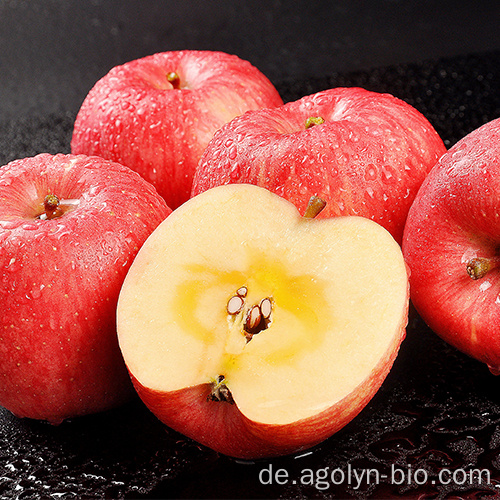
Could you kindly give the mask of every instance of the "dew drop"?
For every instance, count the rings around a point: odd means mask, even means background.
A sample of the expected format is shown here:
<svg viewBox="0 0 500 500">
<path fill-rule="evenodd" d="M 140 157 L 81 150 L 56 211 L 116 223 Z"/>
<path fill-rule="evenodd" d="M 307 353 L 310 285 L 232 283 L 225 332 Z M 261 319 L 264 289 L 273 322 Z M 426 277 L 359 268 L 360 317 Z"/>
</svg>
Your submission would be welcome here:
<svg viewBox="0 0 500 500">
<path fill-rule="evenodd" d="M 241 168 L 239 164 L 237 163 L 232 165 L 230 172 L 230 177 L 231 181 L 235 181 L 238 180 L 241 176 Z"/>
<path fill-rule="evenodd" d="M 377 178 L 377 170 L 374 164 L 368 164 L 367 168 L 365 171 L 365 179 L 368 180 L 373 180 Z"/>
</svg>

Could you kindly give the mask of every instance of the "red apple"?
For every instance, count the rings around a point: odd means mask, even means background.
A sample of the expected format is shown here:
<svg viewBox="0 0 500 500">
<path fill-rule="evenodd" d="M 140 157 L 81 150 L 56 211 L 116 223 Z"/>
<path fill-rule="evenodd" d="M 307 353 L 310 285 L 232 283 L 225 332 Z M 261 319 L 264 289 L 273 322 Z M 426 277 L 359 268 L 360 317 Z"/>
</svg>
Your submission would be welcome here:
<svg viewBox="0 0 500 500">
<path fill-rule="evenodd" d="M 484 125 L 463 138 L 448 151 L 431 171 L 420 189 L 410 210 L 404 234 L 403 251 L 411 270 L 411 299 L 420 315 L 433 330 L 445 340 L 462 351 L 487 364 L 494 374 L 500 373 L 500 146 L 500 118 Z"/>
<path fill-rule="evenodd" d="M 122 403 L 134 393 L 117 343 L 115 314 L 119 291 L 130 264 L 145 239 L 171 211 L 151 185 L 130 169 L 98 157 L 41 154 L 37 156 L 14 161 L 0 168 L 0 404 L 19 416 L 59 423 L 66 418 L 101 411 Z"/>
<path fill-rule="evenodd" d="M 388 229 L 397 241 L 401 241 L 406 216 L 417 190 L 430 169 L 445 151 L 443 142 L 426 118 L 413 107 L 390 95 L 371 92 L 358 88 L 338 88 L 317 93 L 276 108 L 251 112 L 233 120 L 216 134 L 203 155 L 195 175 L 192 193 L 194 195 L 218 185 L 232 183 L 252 183 L 266 188 L 289 200 L 302 211 L 311 196 L 315 194 L 329 203 L 321 216 L 356 215 L 370 218 Z"/>
<path fill-rule="evenodd" d="M 186 50 L 159 53 L 136 60 L 114 68 L 95 85 L 84 101 L 76 119 L 71 146 L 72 152 L 96 155 L 119 162 L 135 170 L 155 186 L 171 208 L 175 208 L 189 198 L 194 171 L 203 151 L 216 130 L 235 117 L 249 110 L 280 105 L 282 101 L 277 91 L 268 79 L 250 63 L 235 56 L 220 52 Z"/>
<path fill-rule="evenodd" d="M 406 331 L 409 295 L 407 273 L 400 246 L 383 227 L 361 216 L 314 220 L 318 209 L 313 204 L 302 217 L 293 204 L 261 187 L 240 184 L 216 187 L 186 202 L 156 229 L 141 248 L 124 281 L 117 308 L 117 324 L 120 347 L 138 393 L 148 407 L 165 424 L 215 450 L 234 457 L 253 458 L 287 454 L 308 448 L 326 439 L 353 419 L 375 394 L 390 370 Z"/>
</svg>

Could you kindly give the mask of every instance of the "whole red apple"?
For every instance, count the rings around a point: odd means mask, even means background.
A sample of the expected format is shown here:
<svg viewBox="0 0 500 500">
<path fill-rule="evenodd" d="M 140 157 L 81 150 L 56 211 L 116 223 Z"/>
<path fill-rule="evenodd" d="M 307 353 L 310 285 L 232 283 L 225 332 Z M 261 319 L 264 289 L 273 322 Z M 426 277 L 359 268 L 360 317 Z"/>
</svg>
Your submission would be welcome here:
<svg viewBox="0 0 500 500">
<path fill-rule="evenodd" d="M 19 416 L 58 423 L 67 418 L 108 409 L 123 402 L 134 393 L 117 343 L 115 313 L 119 291 L 128 269 L 141 245 L 157 225 L 170 214 L 170 210 L 152 186 L 130 169 L 97 157 L 41 154 L 37 156 L 14 161 L 0 168 L 0 404 Z"/>
<path fill-rule="evenodd" d="M 446 150 L 443 142 L 426 118 L 412 106 L 390 95 L 377 93 L 358 88 L 337 88 L 320 92 L 273 109 L 258 110 L 236 118 L 218 131 L 204 153 L 195 174 L 192 195 L 218 185 L 232 183 L 250 183 L 265 187 L 293 202 L 302 211 L 313 194 L 329 202 L 320 216 L 357 215 L 370 218 L 388 229 L 400 244 L 408 210 L 419 187 L 429 170 Z"/>
<path fill-rule="evenodd" d="M 135 170 L 155 186 L 173 210 L 189 198 L 194 171 L 203 151 L 217 129 L 235 117 L 249 110 L 280 105 L 282 101 L 277 91 L 268 79 L 250 63 L 235 56 L 221 52 L 187 50 L 158 53 L 117 66 L 95 84 L 84 101 L 76 118 L 71 146 L 72 152 L 96 155 L 119 162 Z"/>
<path fill-rule="evenodd" d="M 409 212 L 404 234 L 403 251 L 411 270 L 411 298 L 417 310 L 429 326 L 445 340 L 462 351 L 487 364 L 491 371 L 497 375 L 500 371 L 500 148 L 500 119 L 496 119 L 475 130 L 455 144 L 438 162 L 422 185 Z"/>
<path fill-rule="evenodd" d="M 316 198 L 302 217 L 293 204 L 263 188 L 243 183 L 213 188 L 189 200 L 158 226 L 141 248 L 124 281 L 117 306 L 118 342 L 140 398 L 163 423 L 207 446 L 231 456 L 249 459 L 287 454 L 303 450 L 323 441 L 351 421 L 374 396 L 391 368 L 405 334 L 409 296 L 407 270 L 400 247 L 385 228 L 363 217 L 314 218 L 323 205 Z"/>
</svg>

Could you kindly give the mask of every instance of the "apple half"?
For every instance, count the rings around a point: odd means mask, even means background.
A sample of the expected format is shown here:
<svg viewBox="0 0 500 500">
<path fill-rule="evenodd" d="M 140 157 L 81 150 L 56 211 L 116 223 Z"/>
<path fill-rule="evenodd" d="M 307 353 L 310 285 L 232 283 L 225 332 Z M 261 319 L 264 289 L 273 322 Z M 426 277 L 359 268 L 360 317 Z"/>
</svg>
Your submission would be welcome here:
<svg viewBox="0 0 500 500">
<path fill-rule="evenodd" d="M 246 459 L 290 454 L 318 444 L 352 420 L 373 397 L 391 368 L 405 334 L 409 301 L 408 274 L 400 247 L 386 229 L 369 219 L 353 216 L 314 220 L 317 211 L 313 203 L 302 217 L 293 204 L 263 188 L 245 183 L 215 187 L 189 200 L 161 223 L 145 242 L 129 270 L 120 293 L 117 314 L 119 344 L 135 388 L 146 405 L 164 424 L 223 454 Z"/>
</svg>

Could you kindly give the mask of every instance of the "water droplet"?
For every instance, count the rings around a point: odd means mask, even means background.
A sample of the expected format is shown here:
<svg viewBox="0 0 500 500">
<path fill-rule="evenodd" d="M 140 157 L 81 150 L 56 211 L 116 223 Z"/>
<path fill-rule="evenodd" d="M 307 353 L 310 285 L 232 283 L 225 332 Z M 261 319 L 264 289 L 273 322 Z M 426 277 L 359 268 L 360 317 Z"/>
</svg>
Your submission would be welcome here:
<svg viewBox="0 0 500 500">
<path fill-rule="evenodd" d="M 230 178 L 233 182 L 238 180 L 241 176 L 241 168 L 239 164 L 237 163 L 236 163 L 232 165 L 230 172 Z"/>
<path fill-rule="evenodd" d="M 230 149 L 228 153 L 229 159 L 231 160 L 235 160 L 237 156 L 237 148 L 234 144 Z"/>
<path fill-rule="evenodd" d="M 27 230 L 27 231 L 39 229 L 39 224 L 36 222 L 29 222 L 27 223 L 26 223 L 21 226 L 23 230 Z"/>
<path fill-rule="evenodd" d="M 367 167 L 365 171 L 365 179 L 368 180 L 375 180 L 377 177 L 377 169 L 374 164 L 371 163 L 367 165 Z"/>
</svg>

